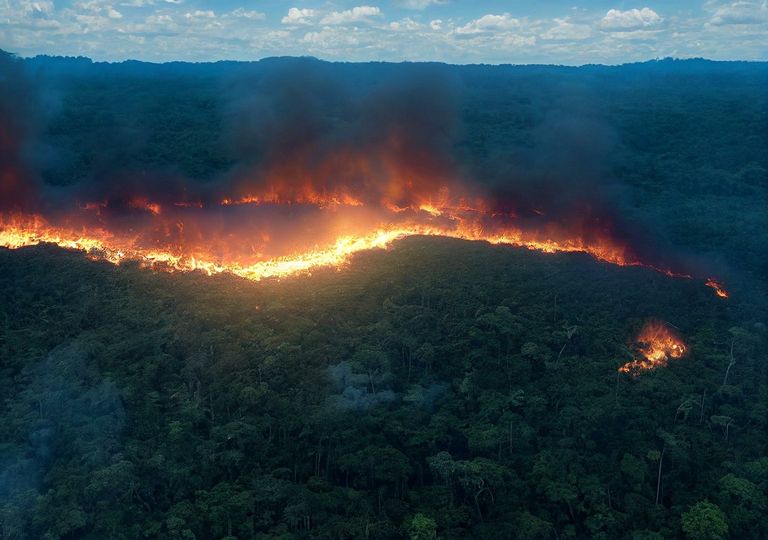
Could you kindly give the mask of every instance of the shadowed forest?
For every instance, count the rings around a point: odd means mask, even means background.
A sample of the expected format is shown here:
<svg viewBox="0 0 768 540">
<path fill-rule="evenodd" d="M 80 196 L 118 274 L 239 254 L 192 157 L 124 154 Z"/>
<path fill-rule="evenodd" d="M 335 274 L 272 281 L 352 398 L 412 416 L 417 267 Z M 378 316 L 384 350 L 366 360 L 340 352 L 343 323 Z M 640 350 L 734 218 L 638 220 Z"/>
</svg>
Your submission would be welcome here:
<svg viewBox="0 0 768 540">
<path fill-rule="evenodd" d="M 310 275 L 255 283 L 225 275 L 153 272 L 130 263 L 115 266 L 49 245 L 0 250 L 0 539 L 150 538 L 193 539 L 359 538 L 380 539 L 518 538 L 523 539 L 758 539 L 768 537 L 768 103 L 768 64 L 667 60 L 613 67 L 457 66 L 422 64 L 330 64 L 308 59 L 271 59 L 249 64 L 98 64 L 85 59 L 39 57 L 22 61 L 29 86 L 29 141 L 24 153 L 45 191 L 104 185 L 115 170 L 146 177 L 182 176 L 200 185 L 214 184 L 272 135 L 242 124 L 240 104 L 286 69 L 305 75 L 280 88 L 287 108 L 308 96 L 292 87 L 340 80 L 352 95 L 424 72 L 451 87 L 450 153 L 463 171 L 520 199 L 559 201 L 596 188 L 655 245 L 724 280 L 732 297 L 724 301 L 698 280 L 674 279 L 648 268 L 610 266 L 583 254 L 555 254 L 442 238 L 413 237 L 382 250 L 361 252 L 342 268 L 317 269 Z M 617 370 L 637 354 L 632 339 L 650 318 L 677 329 L 691 352 L 663 367 L 633 376 Z M 332 89 L 308 94 L 333 110 Z"/>
</svg>

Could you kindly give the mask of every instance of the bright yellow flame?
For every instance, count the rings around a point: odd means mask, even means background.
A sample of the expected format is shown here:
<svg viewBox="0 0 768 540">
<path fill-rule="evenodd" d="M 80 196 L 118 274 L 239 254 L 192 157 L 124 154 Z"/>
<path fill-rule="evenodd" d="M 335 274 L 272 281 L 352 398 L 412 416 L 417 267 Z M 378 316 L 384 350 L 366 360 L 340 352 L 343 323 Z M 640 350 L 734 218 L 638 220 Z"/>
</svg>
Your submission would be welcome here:
<svg viewBox="0 0 768 540">
<path fill-rule="evenodd" d="M 315 267 L 328 266 L 341 266 L 356 252 L 377 248 L 385 248 L 395 240 L 409 236 L 421 235 L 449 237 L 468 240 L 482 240 L 494 244 L 508 244 L 550 253 L 559 252 L 587 252 L 598 258 L 619 264 L 623 264 L 623 254 L 612 246 L 598 244 L 589 246 L 578 240 L 560 242 L 531 240 L 521 230 L 508 230 L 499 234 L 486 234 L 479 228 L 457 226 L 452 228 L 418 224 L 376 228 L 369 233 L 358 236 L 341 236 L 329 245 L 300 253 L 264 260 L 252 264 L 222 263 L 204 254 L 189 254 L 180 249 L 176 251 L 141 248 L 135 238 L 121 238 L 101 229 L 81 232 L 60 227 L 51 227 L 41 216 L 25 217 L 0 223 L 0 246 L 16 248 L 44 243 L 52 243 L 64 248 L 83 251 L 95 258 L 99 258 L 117 264 L 125 260 L 136 260 L 145 266 L 161 269 L 186 271 L 200 270 L 209 274 L 228 272 L 254 281 L 270 277 L 280 277 L 308 271 Z"/>
<path fill-rule="evenodd" d="M 620 372 L 634 374 L 659 367 L 666 366 L 670 359 L 679 359 L 687 353 L 687 348 L 685 344 L 675 333 L 664 324 L 658 321 L 650 321 L 645 325 L 636 339 L 641 357 L 625 364 L 619 368 Z"/>
<path fill-rule="evenodd" d="M 430 214 L 434 216 L 440 216 L 443 212 L 438 208 L 430 204 L 423 204 L 419 206 L 419 209 Z"/>
<path fill-rule="evenodd" d="M 246 264 L 239 260 L 226 261 L 203 250 L 197 252 L 185 246 L 169 245 L 163 248 L 148 248 L 143 246 L 138 237 L 118 236 L 105 229 L 90 228 L 86 231 L 52 225 L 39 215 L 0 216 L 0 245 L 11 249 L 43 243 L 52 243 L 64 248 L 84 251 L 92 257 L 118 264 L 125 260 L 134 260 L 147 267 L 171 271 L 202 271 L 210 275 L 226 272 L 252 280 L 283 276 L 310 271 L 316 267 L 338 267 L 344 265 L 355 252 L 377 248 L 385 248 L 397 239 L 415 235 L 436 236 L 517 246 L 548 253 L 565 252 L 583 252 L 603 261 L 619 265 L 643 265 L 627 258 L 624 248 L 608 240 L 593 239 L 589 244 L 578 236 L 567 239 L 549 239 L 512 227 L 497 232 L 489 233 L 475 221 L 457 218 L 450 209 L 424 205 L 420 209 L 435 217 L 444 216 L 442 220 L 417 221 L 387 226 L 372 226 L 370 232 L 354 236 L 341 236 L 324 246 Z M 156 215 L 161 210 L 143 199 L 136 204 Z M 719 284 L 716 290 L 719 296 L 728 296 Z M 660 270 L 672 276 L 686 277 L 665 270 Z"/>
</svg>

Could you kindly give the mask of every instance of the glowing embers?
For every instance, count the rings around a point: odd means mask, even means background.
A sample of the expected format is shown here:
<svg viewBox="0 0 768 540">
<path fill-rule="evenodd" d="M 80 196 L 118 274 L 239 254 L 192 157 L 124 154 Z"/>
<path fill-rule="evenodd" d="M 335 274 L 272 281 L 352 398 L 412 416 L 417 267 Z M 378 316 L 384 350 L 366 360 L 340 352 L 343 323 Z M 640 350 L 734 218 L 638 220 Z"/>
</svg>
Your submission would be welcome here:
<svg viewBox="0 0 768 540">
<path fill-rule="evenodd" d="M 680 359 L 688 353 L 687 346 L 675 332 L 662 322 L 653 320 L 646 323 L 635 340 L 637 350 L 641 357 L 625 364 L 619 368 L 619 371 L 635 375 L 643 371 L 650 370 L 660 367 L 666 366 L 671 359 Z"/>
<path fill-rule="evenodd" d="M 322 207 L 347 205 L 345 206 L 363 206 L 363 202 L 350 196 L 342 194 L 329 196 L 321 195 L 315 193 L 309 192 L 297 197 L 283 199 L 279 194 L 272 192 L 263 196 L 247 195 L 237 198 L 225 198 L 220 201 L 221 206 L 231 206 L 251 204 L 310 204 Z"/>
<path fill-rule="evenodd" d="M 718 296 L 722 298 L 728 298 L 729 294 L 721 283 L 711 278 L 706 281 L 706 286 L 713 288 Z"/>
</svg>

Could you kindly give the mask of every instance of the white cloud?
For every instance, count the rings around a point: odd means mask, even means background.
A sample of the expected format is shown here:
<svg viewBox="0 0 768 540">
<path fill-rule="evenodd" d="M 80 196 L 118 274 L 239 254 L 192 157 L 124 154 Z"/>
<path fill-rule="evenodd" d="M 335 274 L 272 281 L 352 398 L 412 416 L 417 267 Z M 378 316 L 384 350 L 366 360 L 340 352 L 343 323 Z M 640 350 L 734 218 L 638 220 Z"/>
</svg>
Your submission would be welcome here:
<svg viewBox="0 0 768 540">
<path fill-rule="evenodd" d="M 247 10 L 243 8 L 237 8 L 229 14 L 234 17 L 243 18 L 254 20 L 263 20 L 267 17 L 264 13 L 251 10 Z"/>
<path fill-rule="evenodd" d="M 491 32 L 503 30 L 511 30 L 520 28 L 520 20 L 512 17 L 508 12 L 500 15 L 492 14 L 487 14 L 464 25 L 456 29 L 457 34 L 473 34 L 485 32 Z"/>
<path fill-rule="evenodd" d="M 173 23 L 173 19 L 168 15 L 151 15 L 145 18 L 145 22 L 150 25 L 168 25 Z"/>
<path fill-rule="evenodd" d="M 403 30 L 408 31 L 414 31 L 423 28 L 423 25 L 415 21 L 409 17 L 405 17 L 399 21 L 394 21 L 389 24 L 390 29 L 397 31 Z"/>
<path fill-rule="evenodd" d="M 308 8 L 299 8 L 293 7 L 288 10 L 288 14 L 280 20 L 284 24 L 296 25 L 299 24 L 311 24 L 313 18 L 318 14 L 315 10 Z"/>
<path fill-rule="evenodd" d="M 85 0 L 75 3 L 72 7 L 76 10 L 89 12 L 95 15 L 103 15 L 110 19 L 119 19 L 123 18 L 123 14 L 117 10 L 111 5 L 103 0 Z"/>
<path fill-rule="evenodd" d="M 321 24 L 332 25 L 341 25 L 360 22 L 370 22 L 370 18 L 378 16 L 382 13 L 378 7 L 365 5 L 354 7 L 351 9 L 338 12 L 331 12 L 322 18 Z"/>
<path fill-rule="evenodd" d="M 285 30 L 277 30 L 266 33 L 266 38 L 271 39 L 275 39 L 284 40 L 291 35 L 289 31 Z"/>
<path fill-rule="evenodd" d="M 768 37 L 768 0 L 706 0 L 702 12 L 665 3 L 664 17 L 641 3 L 634 9 L 606 9 L 589 21 L 591 10 L 564 9 L 549 18 L 538 17 L 519 2 L 512 13 L 480 13 L 475 17 L 465 15 L 459 1 L 395 0 L 389 5 L 412 9 L 424 8 L 433 11 L 388 13 L 385 5 L 371 0 L 359 0 L 345 5 L 338 1 L 318 3 L 326 8 L 301 8 L 301 0 L 283 3 L 285 10 L 278 17 L 259 12 L 257 2 L 241 2 L 214 13 L 212 6 L 219 4 L 176 0 L 0 0 L 0 36 L 5 48 L 26 56 L 40 53 L 89 54 L 102 61 L 135 58 L 151 60 L 212 60 L 227 58 L 248 60 L 276 54 L 312 54 L 326 59 L 357 60 L 436 60 L 454 62 L 545 62 L 566 63 L 635 61 L 670 55 L 682 57 L 703 56 L 718 59 L 764 59 Z"/>
<path fill-rule="evenodd" d="M 188 20 L 213 19 L 216 17 L 214 11 L 210 10 L 196 10 L 192 12 L 188 12 L 183 16 Z"/>
<path fill-rule="evenodd" d="M 399 6 L 406 9 L 418 10 L 422 10 L 432 5 L 438 5 L 447 3 L 447 0 L 400 0 L 395 3 Z"/>
<path fill-rule="evenodd" d="M 50 15 L 54 10 L 54 5 L 52 1 L 34 1 L 24 0 L 19 3 L 19 6 L 24 14 L 30 16 L 37 16 L 37 17 Z"/>
<path fill-rule="evenodd" d="M 74 17 L 75 21 L 81 25 L 84 32 L 88 32 L 93 30 L 98 31 L 105 30 L 109 28 L 111 24 L 109 18 L 101 15 L 90 15 L 76 14 Z"/>
<path fill-rule="evenodd" d="M 532 46 L 536 44 L 536 40 L 535 36 L 524 36 L 513 34 L 508 34 L 503 37 L 502 42 L 504 47 L 521 47 Z"/>
<path fill-rule="evenodd" d="M 768 2 L 759 3 L 746 1 L 738 1 L 718 7 L 711 19 L 709 23 L 716 26 L 735 25 L 768 24 Z"/>
<path fill-rule="evenodd" d="M 98 0 L 91 0 L 87 1 L 83 1 L 75 3 L 73 7 L 79 10 L 95 12 L 101 11 L 102 7 L 102 3 Z"/>
<path fill-rule="evenodd" d="M 348 47 L 356 47 L 361 43 L 354 32 L 350 32 L 343 29 L 326 27 L 318 32 L 307 32 L 301 40 L 315 50 L 323 50 L 326 52 L 332 52 L 342 50 Z"/>
<path fill-rule="evenodd" d="M 657 25 L 664 20 L 655 11 L 647 7 L 640 9 L 631 9 L 626 11 L 622 11 L 617 9 L 610 9 L 600 21 L 600 28 L 607 31 L 628 31 L 642 29 Z"/>
<path fill-rule="evenodd" d="M 589 38 L 592 34 L 592 30 L 590 26 L 585 24 L 572 23 L 568 17 L 567 17 L 562 19 L 554 18 L 555 26 L 550 28 L 541 34 L 541 39 L 550 40 L 576 41 Z"/>
</svg>

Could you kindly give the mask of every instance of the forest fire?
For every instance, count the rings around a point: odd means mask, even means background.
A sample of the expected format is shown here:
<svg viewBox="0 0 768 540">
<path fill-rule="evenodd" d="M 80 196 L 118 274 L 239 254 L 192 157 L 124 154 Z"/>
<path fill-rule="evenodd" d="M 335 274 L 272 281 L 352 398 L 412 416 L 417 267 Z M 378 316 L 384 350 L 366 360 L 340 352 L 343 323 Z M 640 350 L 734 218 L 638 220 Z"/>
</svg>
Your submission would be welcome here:
<svg viewBox="0 0 768 540">
<path fill-rule="evenodd" d="M 645 240 L 642 229 L 599 187 L 603 169 L 582 132 L 563 124 L 552 131 L 552 142 L 544 144 L 548 158 L 471 170 L 455 153 L 458 107 L 440 81 L 407 81 L 360 96 L 338 94 L 323 83 L 294 85 L 304 74 L 289 72 L 247 87 L 245 99 L 232 99 L 228 137 L 235 161 L 225 169 L 211 169 L 211 177 L 202 182 L 173 172 L 151 170 L 139 164 L 103 163 L 66 185 L 47 185 L 25 147 L 30 143 L 29 115 L 16 91 L 0 98 L 0 235 L 0 246 L 11 248 L 47 243 L 85 252 L 90 257 L 118 264 L 130 260 L 152 269 L 232 274 L 253 280 L 292 275 L 323 267 L 342 267 L 356 251 L 386 247 L 397 239 L 418 234 L 517 246 L 548 253 L 580 252 L 612 265 L 646 267 L 675 278 L 695 277 L 675 253 L 662 253 Z M 722 298 L 728 297 L 723 285 L 711 279 L 706 283 Z M 14 80 L 25 80 L 20 70 Z"/>
<path fill-rule="evenodd" d="M 174 204 L 162 206 L 145 198 L 131 198 L 119 212 L 106 203 L 80 205 L 78 209 L 57 220 L 49 220 L 38 214 L 0 215 L 0 247 L 13 248 L 46 243 L 86 252 L 89 257 L 118 264 L 129 259 L 149 268 L 170 271 L 202 271 L 208 274 L 227 273 L 254 280 L 308 272 L 316 267 L 341 267 L 358 251 L 386 247 L 395 240 L 409 236 L 438 236 L 516 246 L 548 253 L 581 251 L 601 261 L 622 266 L 645 266 L 674 277 L 691 277 L 639 261 L 630 248 L 609 235 L 587 230 L 567 231 L 550 224 L 535 230 L 526 230 L 516 225 L 513 216 L 479 210 L 480 204 L 461 201 L 440 205 L 429 201 L 398 208 L 369 208 L 354 200 L 342 202 L 337 196 L 322 201 L 315 195 L 312 205 L 301 199 L 290 204 L 269 202 L 271 198 L 227 199 L 212 208 L 194 204 Z M 245 217 L 236 207 L 242 205 L 251 207 Z M 123 212 L 130 212 L 128 226 L 122 224 Z M 721 285 L 717 284 L 718 296 L 727 296 Z"/>
<path fill-rule="evenodd" d="M 200 270 L 209 274 L 227 272 L 253 280 L 286 276 L 324 266 L 340 267 L 357 251 L 385 247 L 395 240 L 409 236 L 439 236 L 517 246 L 549 253 L 562 252 L 584 252 L 604 261 L 619 265 L 634 264 L 623 247 L 611 243 L 610 239 L 555 236 L 555 230 L 528 232 L 475 211 L 440 208 L 425 203 L 418 208 L 364 210 L 356 204 L 326 212 L 327 204 L 302 208 L 312 219 L 298 228 L 284 219 L 275 225 L 260 221 L 261 230 L 248 231 L 247 220 L 243 224 L 245 230 L 212 230 L 201 215 L 194 213 L 204 211 L 194 206 L 160 210 L 160 205 L 141 199 L 139 204 L 132 200 L 126 205 L 128 209 L 141 211 L 141 216 L 132 216 L 129 228 L 119 228 L 119 219 L 110 220 L 109 205 L 82 205 L 79 213 L 68 215 L 57 223 L 50 222 L 40 215 L 22 215 L 0 216 L 0 245 L 11 249 L 45 243 L 86 252 L 90 257 L 116 263 L 133 259 L 144 266 L 156 269 L 187 271 Z M 262 207 L 253 210 L 285 210 L 283 204 L 249 202 Z M 313 235 L 307 238 L 297 233 L 311 227 Z M 274 245 L 273 237 L 279 237 L 283 228 L 282 245 Z M 349 224 L 349 233 L 339 223 Z M 232 215 L 232 220 L 244 218 Z"/>
<path fill-rule="evenodd" d="M 666 366 L 669 360 L 682 358 L 688 351 L 686 346 L 676 333 L 663 323 L 659 321 L 649 321 L 644 326 L 636 338 L 637 349 L 642 358 L 636 359 L 621 366 L 618 371 L 635 375 L 640 372 Z"/>
</svg>

